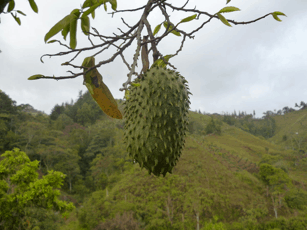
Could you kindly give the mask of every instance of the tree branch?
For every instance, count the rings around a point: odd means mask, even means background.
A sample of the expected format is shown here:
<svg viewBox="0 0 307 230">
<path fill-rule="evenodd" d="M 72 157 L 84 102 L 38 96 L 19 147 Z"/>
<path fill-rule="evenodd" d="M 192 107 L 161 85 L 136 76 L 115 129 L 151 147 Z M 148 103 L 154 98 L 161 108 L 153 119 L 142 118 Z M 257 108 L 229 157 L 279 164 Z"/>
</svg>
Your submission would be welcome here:
<svg viewBox="0 0 307 230">
<path fill-rule="evenodd" d="M 122 33 L 121 35 L 109 36 L 100 35 L 96 29 L 92 27 L 95 33 L 88 32 L 88 38 L 91 44 L 91 47 L 87 47 L 80 49 L 72 49 L 66 45 L 62 44 L 59 40 L 60 45 L 64 46 L 69 49 L 69 51 L 57 53 L 58 54 L 46 54 L 41 57 L 41 62 L 44 56 L 59 56 L 76 53 L 74 57 L 68 62 L 63 63 L 62 65 L 69 65 L 75 68 L 83 69 L 83 67 L 70 64 L 81 52 L 97 49 L 101 49 L 92 56 L 94 57 L 110 47 L 111 45 L 117 48 L 117 52 L 112 55 L 109 59 L 101 61 L 94 66 L 87 69 L 87 71 L 79 73 L 75 73 L 68 71 L 74 75 L 70 76 L 51 77 L 45 76 L 41 78 L 49 79 L 56 79 L 56 80 L 73 78 L 84 75 L 90 71 L 103 65 L 112 62 L 117 56 L 121 56 L 122 60 L 129 70 L 127 81 L 122 84 L 123 88 L 118 89 L 121 91 L 128 89 L 128 84 L 131 84 L 131 76 L 134 75 L 139 76 L 139 74 L 135 72 L 135 66 L 137 66 L 137 62 L 141 47 L 146 44 L 150 43 L 151 47 L 148 51 L 148 55 L 152 49 L 153 53 L 153 64 L 160 57 L 166 63 L 175 69 L 175 67 L 165 60 L 163 55 L 159 51 L 157 47 L 160 41 L 174 30 L 183 35 L 180 47 L 172 56 L 178 55 L 180 51 L 182 51 L 184 43 L 187 37 L 194 39 L 195 35 L 191 36 L 201 29 L 213 18 L 220 20 L 216 14 L 212 15 L 208 13 L 194 9 L 184 9 L 189 0 L 181 7 L 176 7 L 168 3 L 164 0 L 148 0 L 147 4 L 141 7 L 135 9 L 119 10 L 108 14 L 112 14 L 112 18 L 115 13 L 126 12 L 133 12 L 144 9 L 140 20 L 133 26 L 128 25 L 123 18 L 121 18 L 124 24 L 129 28 L 127 32 L 123 32 L 119 27 L 118 30 Z M 172 24 L 167 13 L 166 6 L 173 10 L 197 13 L 195 20 L 199 20 L 201 15 L 205 15 L 209 17 L 209 19 L 201 24 L 198 28 L 188 33 L 177 28 L 180 23 L 176 25 Z M 156 8 L 159 9 L 164 16 L 165 20 L 161 23 L 167 22 L 168 25 L 164 33 L 160 36 L 154 37 L 150 24 L 147 19 L 148 15 Z M 132 44 L 135 39 L 137 40 L 137 47 L 133 58 L 133 62 L 130 66 L 124 58 L 123 51 Z M 255 20 L 247 22 L 236 22 L 233 20 L 226 20 L 236 25 L 243 25 L 252 23 L 262 19 L 271 14 L 271 12 Z M 141 35 L 144 25 L 146 26 L 149 39 L 146 41 L 141 41 Z M 104 42 L 95 46 L 89 36 L 98 37 Z M 122 44 L 119 46 L 114 43 L 121 40 L 123 40 Z M 173 25 L 171 30 L 170 28 Z"/>
</svg>

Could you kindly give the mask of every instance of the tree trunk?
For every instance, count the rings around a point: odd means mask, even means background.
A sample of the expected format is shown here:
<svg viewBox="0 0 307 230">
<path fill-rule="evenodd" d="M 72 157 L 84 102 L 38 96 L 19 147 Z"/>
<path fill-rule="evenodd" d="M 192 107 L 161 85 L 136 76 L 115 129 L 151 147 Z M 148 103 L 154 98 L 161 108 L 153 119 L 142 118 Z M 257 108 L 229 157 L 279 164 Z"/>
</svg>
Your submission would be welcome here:
<svg viewBox="0 0 307 230">
<path fill-rule="evenodd" d="M 196 212 L 196 214 L 197 226 L 196 230 L 199 230 L 199 212 Z"/>
<path fill-rule="evenodd" d="M 274 206 L 275 217 L 277 220 L 277 210 Z"/>
<path fill-rule="evenodd" d="M 277 215 L 277 207 L 276 207 L 274 199 L 272 195 L 271 196 L 272 199 L 274 210 L 276 220 L 278 216 Z"/>
<path fill-rule="evenodd" d="M 165 200 L 166 206 L 166 212 L 172 227 L 173 223 L 173 207 L 171 199 L 170 194 L 168 194 L 168 197 L 166 201 Z M 171 207 L 171 212 L 170 210 Z"/>
</svg>

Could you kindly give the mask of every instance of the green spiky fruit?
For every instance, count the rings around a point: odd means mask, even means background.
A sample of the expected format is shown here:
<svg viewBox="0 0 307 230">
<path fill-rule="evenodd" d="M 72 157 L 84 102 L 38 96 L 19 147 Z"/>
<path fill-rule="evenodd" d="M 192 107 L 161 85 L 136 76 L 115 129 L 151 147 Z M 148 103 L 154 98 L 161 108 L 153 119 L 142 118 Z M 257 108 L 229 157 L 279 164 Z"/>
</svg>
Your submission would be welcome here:
<svg viewBox="0 0 307 230">
<path fill-rule="evenodd" d="M 129 98 L 124 102 L 125 106 L 124 111 L 125 124 L 124 141 L 127 147 L 127 151 L 131 157 L 143 167 L 147 169 L 149 174 L 152 173 L 159 177 L 161 173 L 165 177 L 167 172 L 171 173 L 179 158 L 185 142 L 185 138 L 188 123 L 189 99 L 189 89 L 186 84 L 187 82 L 179 73 L 165 68 L 153 67 L 146 72 L 142 79 L 137 79 L 132 83 L 140 83 L 136 86 L 129 86 Z"/>
</svg>

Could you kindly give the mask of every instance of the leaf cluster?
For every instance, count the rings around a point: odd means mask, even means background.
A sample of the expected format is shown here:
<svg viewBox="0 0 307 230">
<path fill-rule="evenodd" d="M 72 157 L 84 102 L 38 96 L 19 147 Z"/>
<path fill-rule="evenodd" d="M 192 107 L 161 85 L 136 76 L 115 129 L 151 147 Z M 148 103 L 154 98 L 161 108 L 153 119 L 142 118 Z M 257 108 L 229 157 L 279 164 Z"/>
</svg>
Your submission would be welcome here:
<svg viewBox="0 0 307 230">
<path fill-rule="evenodd" d="M 57 198 L 60 194 L 58 189 L 62 186 L 65 176 L 63 173 L 51 170 L 42 179 L 38 179 L 38 175 L 37 171 L 39 162 L 37 160 L 31 161 L 25 153 L 14 147 L 13 151 L 7 151 L 1 155 L 2 160 L 0 162 L 0 224 L 8 229 L 14 229 L 22 225 L 25 220 L 26 222 L 25 210 L 29 207 L 41 207 L 47 209 L 53 209 L 61 211 L 70 210 L 74 208 L 73 204 L 62 201 Z"/>
<path fill-rule="evenodd" d="M 19 10 L 17 10 L 15 11 L 15 15 L 11 12 L 14 10 L 15 6 L 15 0 L 3 0 L 0 4 L 0 14 L 3 13 L 11 13 L 12 16 L 19 25 L 21 25 L 21 21 L 19 17 L 18 18 L 17 13 L 22 14 L 20 15 L 26 16 L 26 14 Z M 34 0 L 28 0 L 29 3 L 32 9 L 35 13 L 38 13 L 38 8 Z M 3 11 L 7 4 L 8 4 L 7 12 L 3 12 Z"/>
</svg>

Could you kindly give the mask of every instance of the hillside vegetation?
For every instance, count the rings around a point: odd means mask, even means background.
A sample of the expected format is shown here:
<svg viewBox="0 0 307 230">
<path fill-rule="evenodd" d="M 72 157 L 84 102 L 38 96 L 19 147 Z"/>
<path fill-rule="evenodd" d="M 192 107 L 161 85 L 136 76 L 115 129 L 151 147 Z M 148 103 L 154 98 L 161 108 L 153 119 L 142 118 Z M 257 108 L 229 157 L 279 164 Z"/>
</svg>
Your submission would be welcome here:
<svg viewBox="0 0 307 230">
<path fill-rule="evenodd" d="M 276 229 L 307 229 L 307 109 L 293 110 L 276 114 L 267 113 L 263 119 L 254 119 L 252 115 L 241 114 L 225 115 L 202 114 L 190 111 L 189 116 L 190 120 L 185 147 L 177 164 L 174 168 L 172 174 L 167 174 L 165 178 L 150 175 L 130 158 L 126 152 L 123 142 L 124 120 L 111 119 L 104 114 L 91 98 L 87 91 L 84 95 L 80 91 L 78 101 L 55 106 L 50 116 L 37 112 L 28 105 L 16 106 L 3 91 L 0 98 L 0 154 L 17 147 L 25 152 L 32 161 L 36 160 L 40 162 L 38 172 L 42 175 L 46 175 L 48 170 L 60 171 L 66 175 L 65 182 L 61 189 L 61 200 L 73 202 L 76 207 L 73 211 L 59 215 L 56 211 L 48 213 L 44 218 L 37 214 L 31 217 L 37 221 L 28 229 L 42 229 L 81 230 L 167 229 L 171 230 L 180 229 L 224 230 L 247 229 L 255 230 Z M 120 109 L 123 114 L 123 100 L 117 100 Z M 38 224 L 44 220 L 44 225 Z"/>
</svg>

